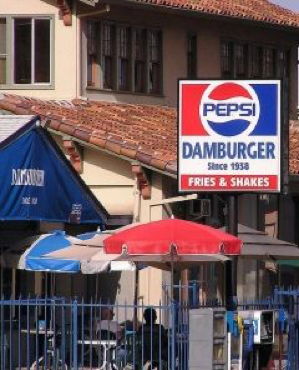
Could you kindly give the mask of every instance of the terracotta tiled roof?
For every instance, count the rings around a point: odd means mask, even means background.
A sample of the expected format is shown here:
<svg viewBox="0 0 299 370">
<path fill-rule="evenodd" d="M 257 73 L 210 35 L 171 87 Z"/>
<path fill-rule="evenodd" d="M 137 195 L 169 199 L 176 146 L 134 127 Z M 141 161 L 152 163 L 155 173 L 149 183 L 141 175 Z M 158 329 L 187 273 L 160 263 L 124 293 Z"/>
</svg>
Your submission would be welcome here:
<svg viewBox="0 0 299 370">
<path fill-rule="evenodd" d="M 83 142 L 89 143 L 107 151 L 131 159 L 173 175 L 177 174 L 177 114 L 176 109 L 162 106 L 140 105 L 112 103 L 104 101 L 87 101 L 83 100 L 63 101 L 47 101 L 5 94 L 0 99 L 0 108 L 19 115 L 29 114 L 40 115 L 48 127 L 58 132 L 75 138 Z M 299 121 L 290 121 L 290 174 L 299 176 Z"/>
<path fill-rule="evenodd" d="M 290 121 L 290 142 L 289 147 L 290 157 L 289 166 L 289 170 L 292 175 L 299 175 L 299 121 Z"/>
<path fill-rule="evenodd" d="M 228 17 L 257 21 L 284 26 L 299 27 L 299 14 L 283 8 L 274 4 L 267 0 L 129 0 L 130 2 L 134 2 L 142 4 L 146 4 L 159 7 L 196 11 L 205 14 Z"/>
<path fill-rule="evenodd" d="M 177 169 L 176 164 L 177 139 L 176 128 L 177 124 L 176 120 L 177 114 L 176 109 L 162 106 L 141 105 L 110 103 L 105 101 L 96 101 L 75 100 L 71 102 L 65 101 L 47 101 L 4 94 L 0 100 L 0 107 L 16 114 L 31 114 L 40 115 L 48 127 L 54 130 L 94 145 L 113 153 L 120 155 L 174 175 Z"/>
</svg>

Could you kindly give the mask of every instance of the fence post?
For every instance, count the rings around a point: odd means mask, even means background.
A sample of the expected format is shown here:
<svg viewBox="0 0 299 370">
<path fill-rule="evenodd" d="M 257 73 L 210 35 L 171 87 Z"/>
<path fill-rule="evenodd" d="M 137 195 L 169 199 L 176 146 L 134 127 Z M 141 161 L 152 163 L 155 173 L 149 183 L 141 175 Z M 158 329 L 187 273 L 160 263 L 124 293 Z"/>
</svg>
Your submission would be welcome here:
<svg viewBox="0 0 299 370">
<path fill-rule="evenodd" d="M 175 370 L 175 363 L 176 353 L 175 349 L 176 345 L 176 316 L 175 318 L 176 312 L 176 305 L 174 301 L 171 302 L 172 320 L 172 326 L 171 351 L 171 370 Z"/>
<path fill-rule="evenodd" d="M 4 358 L 5 354 L 4 337 L 4 301 L 3 303 L 4 299 L 3 297 L 1 298 L 2 302 L 0 302 L 0 317 L 1 327 L 0 346 L 1 365 L 1 369 L 4 369 Z"/>
<path fill-rule="evenodd" d="M 75 300 L 72 305 L 73 319 L 73 368 L 74 370 L 78 370 L 78 356 L 77 351 L 78 325 L 78 304 L 77 300 Z"/>
<path fill-rule="evenodd" d="M 197 297 L 198 287 L 197 288 L 197 283 L 195 280 L 192 285 L 192 306 L 195 307 L 199 304 Z"/>
</svg>

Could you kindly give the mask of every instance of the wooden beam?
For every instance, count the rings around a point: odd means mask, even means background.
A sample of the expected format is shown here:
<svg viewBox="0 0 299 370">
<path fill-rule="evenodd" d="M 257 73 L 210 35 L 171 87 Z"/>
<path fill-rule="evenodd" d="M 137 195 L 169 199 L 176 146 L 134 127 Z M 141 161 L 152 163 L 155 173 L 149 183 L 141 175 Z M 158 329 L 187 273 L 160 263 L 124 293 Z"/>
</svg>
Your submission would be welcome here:
<svg viewBox="0 0 299 370">
<path fill-rule="evenodd" d="M 138 188 L 141 193 L 143 199 L 147 200 L 151 198 L 151 183 L 147 174 L 145 170 L 141 165 L 137 164 L 132 164 L 132 170 L 133 174 L 135 174 L 137 178 L 137 184 Z"/>
<path fill-rule="evenodd" d="M 68 0 L 56 0 L 57 2 L 57 4 L 60 10 L 60 15 L 63 21 L 65 26 L 71 26 L 72 24 L 72 14 L 70 5 L 68 2 Z"/>
<path fill-rule="evenodd" d="M 72 140 L 68 138 L 64 138 L 63 141 L 63 146 L 66 151 L 66 152 L 70 157 L 70 161 L 73 166 L 80 175 L 83 171 L 83 149 L 77 143 Z"/>
</svg>

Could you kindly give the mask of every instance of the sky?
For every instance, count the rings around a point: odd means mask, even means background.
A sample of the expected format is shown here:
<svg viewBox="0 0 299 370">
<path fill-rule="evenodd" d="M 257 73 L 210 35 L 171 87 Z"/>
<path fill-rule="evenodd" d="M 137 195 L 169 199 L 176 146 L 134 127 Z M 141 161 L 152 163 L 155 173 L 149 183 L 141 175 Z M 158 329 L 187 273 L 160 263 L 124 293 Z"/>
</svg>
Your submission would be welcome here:
<svg viewBox="0 0 299 370">
<path fill-rule="evenodd" d="M 299 0 L 270 0 L 271 2 L 276 4 L 294 11 L 298 11 L 299 13 Z"/>
</svg>

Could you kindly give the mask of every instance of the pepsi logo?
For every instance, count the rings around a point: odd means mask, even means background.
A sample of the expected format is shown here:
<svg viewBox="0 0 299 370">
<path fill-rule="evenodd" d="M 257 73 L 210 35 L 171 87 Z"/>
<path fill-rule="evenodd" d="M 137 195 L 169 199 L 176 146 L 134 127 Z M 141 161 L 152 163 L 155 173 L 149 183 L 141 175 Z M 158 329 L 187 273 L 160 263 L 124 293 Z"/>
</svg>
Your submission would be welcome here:
<svg viewBox="0 0 299 370">
<path fill-rule="evenodd" d="M 235 83 L 229 82 L 225 82 L 222 84 L 211 84 L 206 90 L 203 95 L 199 110 L 199 114 L 203 125 L 209 135 L 230 136 L 237 136 L 243 134 L 249 135 L 254 129 L 258 122 L 260 114 L 260 106 L 258 97 L 252 87 L 246 82 Z"/>
</svg>

